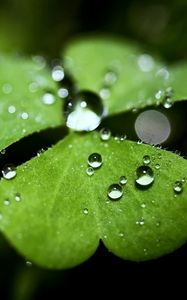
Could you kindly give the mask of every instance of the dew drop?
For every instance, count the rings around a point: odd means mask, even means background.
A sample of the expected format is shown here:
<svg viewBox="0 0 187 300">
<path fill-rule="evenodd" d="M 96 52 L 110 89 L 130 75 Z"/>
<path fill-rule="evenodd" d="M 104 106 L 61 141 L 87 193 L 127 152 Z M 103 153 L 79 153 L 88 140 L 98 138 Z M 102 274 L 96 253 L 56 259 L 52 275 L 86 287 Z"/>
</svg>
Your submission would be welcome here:
<svg viewBox="0 0 187 300">
<path fill-rule="evenodd" d="M 150 164 L 151 160 L 150 156 L 149 155 L 145 155 L 143 158 L 143 162 L 145 166 L 146 165 Z"/>
<path fill-rule="evenodd" d="M 2 87 L 2 92 L 5 94 L 10 94 L 12 92 L 13 88 L 11 84 L 7 83 L 5 83 Z"/>
<path fill-rule="evenodd" d="M 168 109 L 172 107 L 173 106 L 173 102 L 172 98 L 168 97 L 165 97 L 163 104 L 164 108 Z"/>
<path fill-rule="evenodd" d="M 58 82 L 64 79 L 64 69 L 60 66 L 55 66 L 52 71 L 52 76 L 53 80 Z"/>
<path fill-rule="evenodd" d="M 137 222 L 136 220 L 136 225 L 140 225 L 143 226 L 145 222 L 143 217 L 141 217 Z"/>
<path fill-rule="evenodd" d="M 16 193 L 15 196 L 15 201 L 20 202 L 21 200 L 21 195 L 18 193 Z"/>
<path fill-rule="evenodd" d="M 119 234 L 118 234 L 120 238 L 124 237 L 124 233 L 123 232 L 119 232 Z"/>
<path fill-rule="evenodd" d="M 160 164 L 157 163 L 155 166 L 155 169 L 159 170 L 160 168 Z"/>
<path fill-rule="evenodd" d="M 142 208 L 146 208 L 146 204 L 144 203 L 143 203 L 139 206 Z"/>
<path fill-rule="evenodd" d="M 108 99 L 110 96 L 110 90 L 107 88 L 102 88 L 99 92 L 100 97 L 104 100 Z"/>
<path fill-rule="evenodd" d="M 53 94 L 48 92 L 44 94 L 42 98 L 42 102 L 46 105 L 50 105 L 54 104 L 56 99 L 55 98 Z"/>
<path fill-rule="evenodd" d="M 11 114 L 12 114 L 16 112 L 16 107 L 12 105 L 11 104 L 8 108 L 8 112 Z"/>
<path fill-rule="evenodd" d="M 112 200 L 118 200 L 122 197 L 123 193 L 122 187 L 118 184 L 113 184 L 109 186 L 108 191 L 108 197 Z"/>
<path fill-rule="evenodd" d="M 102 164 L 102 156 L 100 154 L 96 153 L 92 153 L 88 158 L 88 165 L 95 169 L 99 168 Z"/>
<path fill-rule="evenodd" d="M 182 181 L 176 181 L 174 184 L 173 189 L 176 194 L 178 194 L 182 193 L 183 189 L 183 185 Z"/>
<path fill-rule="evenodd" d="M 8 180 L 12 179 L 17 176 L 16 167 L 14 165 L 8 164 L 10 165 L 6 165 L 3 169 L 2 172 L 3 178 Z"/>
<path fill-rule="evenodd" d="M 104 81 L 107 86 L 111 86 L 112 85 L 116 82 L 117 78 L 117 74 L 113 71 L 110 71 L 106 73 L 104 77 Z"/>
<path fill-rule="evenodd" d="M 154 181 L 154 175 L 153 171 L 150 167 L 146 166 L 141 166 L 137 168 L 136 173 L 137 177 L 136 182 L 137 186 L 144 188 L 149 187 Z"/>
<path fill-rule="evenodd" d="M 138 65 L 141 71 L 145 72 L 149 72 L 153 70 L 154 66 L 154 61 L 152 57 L 150 55 L 146 54 L 143 54 L 139 56 L 138 59 Z"/>
<path fill-rule="evenodd" d="M 110 139 L 111 135 L 111 131 L 107 128 L 102 128 L 100 131 L 100 136 L 101 140 L 106 141 L 108 141 Z"/>
<path fill-rule="evenodd" d="M 27 112 L 23 112 L 21 115 L 21 117 L 23 120 L 27 120 L 29 118 L 29 114 Z"/>
<path fill-rule="evenodd" d="M 83 214 L 86 215 L 88 215 L 89 212 L 87 208 L 84 208 L 83 210 Z"/>
<path fill-rule="evenodd" d="M 32 267 L 32 262 L 28 261 L 25 262 L 25 263 L 27 267 Z"/>
<path fill-rule="evenodd" d="M 86 172 L 88 176 L 92 176 L 94 173 L 94 171 L 93 167 L 88 167 L 86 171 Z"/>
<path fill-rule="evenodd" d="M 104 114 L 104 108 L 102 102 L 100 98 L 97 94 L 87 91 L 83 91 L 79 93 L 73 98 L 69 99 L 65 102 L 64 109 L 64 113 L 67 127 L 68 127 L 76 131 L 91 131 L 97 128 L 99 125 Z"/>
<path fill-rule="evenodd" d="M 2 149 L 0 152 L 1 155 L 5 155 L 6 151 L 6 149 Z"/>
<path fill-rule="evenodd" d="M 64 88 L 60 88 L 58 91 L 58 95 L 59 97 L 65 99 L 63 98 L 67 98 L 69 94 L 68 89 Z"/>
<path fill-rule="evenodd" d="M 11 205 L 10 204 L 10 200 L 9 199 L 5 199 L 4 201 L 4 205 L 7 206 Z"/>
<path fill-rule="evenodd" d="M 125 185 L 127 182 L 127 177 L 125 176 L 121 176 L 119 180 L 119 182 L 121 185 Z"/>
</svg>

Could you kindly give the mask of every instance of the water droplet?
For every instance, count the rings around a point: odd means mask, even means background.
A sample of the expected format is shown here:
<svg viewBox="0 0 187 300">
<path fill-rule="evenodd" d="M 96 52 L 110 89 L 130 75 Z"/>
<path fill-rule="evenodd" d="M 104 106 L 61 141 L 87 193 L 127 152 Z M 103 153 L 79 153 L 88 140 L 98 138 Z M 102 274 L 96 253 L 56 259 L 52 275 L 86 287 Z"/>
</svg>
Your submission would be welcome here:
<svg viewBox="0 0 187 300">
<path fill-rule="evenodd" d="M 64 112 L 66 120 L 66 126 L 76 131 L 91 131 L 97 128 L 99 125 L 104 114 L 104 108 L 102 102 L 100 98 L 97 94 L 87 91 L 83 91 L 79 93 L 73 98 L 69 99 L 65 102 L 64 108 Z"/>
<path fill-rule="evenodd" d="M 122 197 L 123 193 L 122 187 L 118 184 L 113 184 L 109 186 L 108 191 L 108 197 L 112 200 L 118 200 Z"/>
<path fill-rule="evenodd" d="M 169 121 L 167 117 L 162 113 L 158 111 L 154 110 L 150 109 L 152 110 L 147 110 L 139 114 L 135 122 L 135 130 L 138 137 L 140 139 L 146 143 L 152 144 L 153 145 L 157 145 L 162 143 L 166 141 L 168 138 L 171 132 L 171 126 Z"/>
<path fill-rule="evenodd" d="M 18 193 L 16 193 L 15 196 L 15 201 L 19 202 L 20 200 L 21 202 L 21 195 Z"/>
<path fill-rule="evenodd" d="M 160 226 L 160 222 L 158 222 L 160 221 L 156 222 L 156 226 L 159 227 Z"/>
<path fill-rule="evenodd" d="M 39 55 L 36 55 L 32 57 L 33 62 L 36 64 L 38 69 L 43 69 L 45 67 L 46 63 L 46 61 L 44 57 Z"/>
<path fill-rule="evenodd" d="M 88 162 L 89 166 L 90 166 L 95 169 L 100 167 L 102 164 L 102 156 L 100 154 L 96 153 L 92 153 L 88 158 Z"/>
<path fill-rule="evenodd" d="M 143 226 L 145 222 L 143 217 L 141 217 L 137 222 L 136 220 L 136 225 L 140 225 Z"/>
<path fill-rule="evenodd" d="M 8 112 L 11 114 L 12 114 L 16 112 L 16 107 L 12 105 L 11 104 L 8 108 Z"/>
<path fill-rule="evenodd" d="M 6 165 L 3 169 L 2 172 L 3 178 L 8 180 L 12 179 L 17 175 L 16 168 L 14 165 L 8 164 L 10 165 Z"/>
<path fill-rule="evenodd" d="M 54 104 L 56 99 L 55 98 L 53 94 L 49 92 L 48 92 L 44 94 L 42 98 L 42 102 L 47 105 L 51 105 Z"/>
<path fill-rule="evenodd" d="M 52 76 L 53 80 L 59 82 L 64 79 L 64 69 L 60 66 L 55 66 L 52 71 Z"/>
<path fill-rule="evenodd" d="M 148 187 L 154 182 L 154 175 L 153 171 L 150 167 L 146 166 L 141 166 L 137 168 L 136 173 L 136 174 L 138 178 L 136 179 L 136 183 L 138 186 L 143 188 Z"/>
<path fill-rule="evenodd" d="M 141 208 L 145 208 L 146 206 L 145 202 L 144 204 L 143 202 L 140 206 Z"/>
<path fill-rule="evenodd" d="M 89 212 L 87 208 L 84 208 L 83 211 L 84 214 L 87 215 L 88 215 Z"/>
<path fill-rule="evenodd" d="M 5 94 L 10 94 L 12 92 L 13 88 L 11 84 L 7 83 L 5 83 L 2 87 L 2 92 Z"/>
<path fill-rule="evenodd" d="M 145 72 L 149 72 L 153 70 L 154 66 L 154 62 L 153 58 L 150 55 L 146 54 L 142 54 L 144 55 L 140 55 L 138 58 L 138 65 L 141 70 L 141 71 Z"/>
<path fill-rule="evenodd" d="M 27 267 L 32 267 L 32 262 L 28 261 L 25 262 L 25 263 Z"/>
<path fill-rule="evenodd" d="M 156 74 L 157 77 L 160 77 L 164 79 L 164 80 L 168 80 L 170 75 L 169 71 L 164 67 L 165 68 L 162 68 L 159 70 L 158 71 Z"/>
<path fill-rule="evenodd" d="M 119 237 L 123 238 L 121 237 L 124 237 L 124 233 L 123 232 L 119 232 L 118 236 L 119 234 Z"/>
<path fill-rule="evenodd" d="M 176 181 L 174 184 L 173 189 L 176 194 L 178 194 L 182 193 L 183 189 L 183 185 L 182 181 Z"/>
<path fill-rule="evenodd" d="M 155 98 L 159 100 L 160 99 L 161 99 L 164 93 L 162 90 L 158 90 L 155 94 Z"/>
<path fill-rule="evenodd" d="M 5 199 L 4 201 L 4 205 L 7 206 L 11 205 L 10 204 L 10 200 L 9 199 Z"/>
<path fill-rule="evenodd" d="M 173 106 L 173 102 L 172 98 L 168 97 L 165 97 L 164 102 L 163 100 L 163 104 L 164 108 L 168 109 L 172 107 Z"/>
<path fill-rule="evenodd" d="M 29 91 L 32 93 L 34 93 L 38 90 L 39 86 L 37 82 L 31 82 L 29 85 Z"/>
<path fill-rule="evenodd" d="M 68 89 L 64 88 L 60 88 L 58 91 L 58 95 L 59 97 L 65 99 L 63 98 L 67 98 L 69 94 Z"/>
<path fill-rule="evenodd" d="M 151 160 L 151 159 L 149 155 L 145 155 L 143 158 L 143 163 L 146 165 L 150 164 Z"/>
<path fill-rule="evenodd" d="M 100 134 L 101 140 L 106 141 L 108 141 L 110 139 L 111 135 L 111 131 L 107 128 L 103 128 L 100 130 Z"/>
<path fill-rule="evenodd" d="M 125 185 L 127 182 L 127 177 L 125 176 L 121 176 L 119 180 L 119 182 L 121 185 Z"/>
<path fill-rule="evenodd" d="M 112 85 L 116 82 L 117 78 L 117 74 L 113 71 L 110 71 L 106 73 L 104 77 L 104 81 L 107 86 L 111 86 Z"/>
<path fill-rule="evenodd" d="M 108 99 L 110 96 L 110 90 L 107 88 L 102 88 L 99 92 L 100 97 L 104 100 Z"/>
<path fill-rule="evenodd" d="M 160 169 L 160 164 L 157 163 L 155 166 L 155 169 L 158 169 L 156 170 Z"/>
<path fill-rule="evenodd" d="M 0 211 L 0 221 L 3 219 L 3 215 Z"/>
<path fill-rule="evenodd" d="M 94 173 L 94 171 L 93 167 L 88 167 L 86 171 L 86 172 L 88 176 L 92 176 Z"/>
<path fill-rule="evenodd" d="M 29 114 L 27 112 L 23 112 L 21 115 L 21 117 L 23 120 L 27 120 L 29 118 Z"/>
<path fill-rule="evenodd" d="M 0 152 L 2 156 L 3 155 L 6 153 L 6 149 L 2 149 Z"/>
</svg>

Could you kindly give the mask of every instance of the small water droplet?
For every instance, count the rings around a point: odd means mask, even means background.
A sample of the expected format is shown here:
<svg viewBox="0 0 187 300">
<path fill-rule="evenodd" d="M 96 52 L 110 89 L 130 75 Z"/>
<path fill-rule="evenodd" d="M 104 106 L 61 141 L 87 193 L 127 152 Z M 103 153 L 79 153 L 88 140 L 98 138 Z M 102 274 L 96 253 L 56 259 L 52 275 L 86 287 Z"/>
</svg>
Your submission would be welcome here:
<svg viewBox="0 0 187 300">
<path fill-rule="evenodd" d="M 145 223 L 144 218 L 142 216 L 137 222 L 136 220 L 136 225 L 141 225 L 142 227 Z"/>
<path fill-rule="evenodd" d="M 156 226 L 159 227 L 160 226 L 160 222 L 158 222 L 160 221 L 156 222 Z"/>
<path fill-rule="evenodd" d="M 88 215 L 89 212 L 87 208 L 84 208 L 83 211 L 84 214 L 87 215 Z"/>
<path fill-rule="evenodd" d="M 159 100 L 160 99 L 163 97 L 164 92 L 162 90 L 158 90 L 155 94 L 155 98 Z"/>
<path fill-rule="evenodd" d="M 88 162 L 89 166 L 90 166 L 95 169 L 100 167 L 102 164 L 102 156 L 100 154 L 96 153 L 92 153 L 88 158 Z"/>
<path fill-rule="evenodd" d="M 28 261 L 25 262 L 25 263 L 27 267 L 32 267 L 32 262 Z"/>
<path fill-rule="evenodd" d="M 106 141 L 108 141 L 110 139 L 111 135 L 111 131 L 107 128 L 103 128 L 100 130 L 100 134 L 101 140 Z"/>
<path fill-rule="evenodd" d="M 64 98 L 63 99 L 68 97 L 69 93 L 68 89 L 66 88 L 60 88 L 58 91 L 58 95 L 60 98 Z"/>
<path fill-rule="evenodd" d="M 1 155 L 5 155 L 6 151 L 6 149 L 3 149 L 0 151 Z"/>
<path fill-rule="evenodd" d="M 18 193 L 16 193 L 15 196 L 15 201 L 20 202 L 21 200 L 21 195 Z"/>
<path fill-rule="evenodd" d="M 10 204 L 10 200 L 9 199 L 5 199 L 4 201 L 4 205 L 7 206 L 11 205 Z"/>
<path fill-rule="evenodd" d="M 159 170 L 160 168 L 160 164 L 157 163 L 155 166 L 155 169 Z"/>
<path fill-rule="evenodd" d="M 88 176 L 92 176 L 94 173 L 94 171 L 93 167 L 88 167 L 86 171 L 86 172 Z"/>
<path fill-rule="evenodd" d="M 2 171 L 3 178 L 8 180 L 12 179 L 17 175 L 16 168 L 14 165 L 10 164 L 5 166 L 4 167 Z"/>
<path fill-rule="evenodd" d="M 168 109 L 172 107 L 173 106 L 173 102 L 172 98 L 168 97 L 165 97 L 164 102 L 163 100 L 163 104 L 164 108 Z"/>
<path fill-rule="evenodd" d="M 117 80 L 117 75 L 114 71 L 110 71 L 106 73 L 104 77 L 104 81 L 107 86 L 110 86 L 114 84 Z"/>
<path fill-rule="evenodd" d="M 23 120 L 27 120 L 29 118 L 29 114 L 27 112 L 23 112 L 21 115 L 21 117 Z"/>
<path fill-rule="evenodd" d="M 150 164 L 151 160 L 151 159 L 149 155 L 145 155 L 143 158 L 143 163 L 146 165 Z"/>
<path fill-rule="evenodd" d="M 152 169 L 148 166 L 141 166 L 137 168 L 136 173 L 137 177 L 136 182 L 137 186 L 144 188 L 149 187 L 154 181 L 154 174 Z"/>
<path fill-rule="evenodd" d="M 140 206 L 141 208 L 145 208 L 146 206 L 145 202 L 144 204 L 143 202 Z"/>
<path fill-rule="evenodd" d="M 55 66 L 52 71 L 52 76 L 53 80 L 59 82 L 63 80 L 64 78 L 64 69 L 60 66 Z"/>
<path fill-rule="evenodd" d="M 178 194 L 182 193 L 183 189 L 183 185 L 182 181 L 176 181 L 174 184 L 173 189 L 176 194 Z"/>
<path fill-rule="evenodd" d="M 36 82 L 32 82 L 28 85 L 30 86 L 28 87 L 30 92 L 33 93 L 34 93 L 38 90 L 39 86 L 40 85 Z"/>
<path fill-rule="evenodd" d="M 108 99 L 110 97 L 110 93 L 111 94 L 109 89 L 107 88 L 102 88 L 99 92 L 100 97 L 104 100 Z"/>
<path fill-rule="evenodd" d="M 124 237 L 124 233 L 123 232 L 119 232 L 119 234 L 118 234 L 120 238 Z"/>
<path fill-rule="evenodd" d="M 139 56 L 138 59 L 138 65 L 141 71 L 145 72 L 149 72 L 153 70 L 154 66 L 154 61 L 152 57 L 150 55 L 146 54 L 143 54 Z"/>
<path fill-rule="evenodd" d="M 125 176 L 121 176 L 119 180 L 119 182 L 121 185 L 125 185 L 127 182 L 127 177 Z"/>
<path fill-rule="evenodd" d="M 12 114 L 16 112 L 16 107 L 12 105 L 11 104 L 8 108 L 8 112 L 11 114 Z"/>
<path fill-rule="evenodd" d="M 122 187 L 118 184 L 113 184 L 109 186 L 108 191 L 108 197 L 112 200 L 118 200 L 122 197 L 123 193 Z"/>
<path fill-rule="evenodd" d="M 13 88 L 11 84 L 7 83 L 5 83 L 2 87 L 2 92 L 5 94 L 10 94 L 12 92 Z"/>
<path fill-rule="evenodd" d="M 67 127 L 68 127 L 76 131 L 91 131 L 97 128 L 99 125 L 103 116 L 104 116 L 104 108 L 102 102 L 100 98 L 97 94 L 87 91 L 83 91 L 79 93 L 73 98 L 68 98 L 65 102 L 64 109 L 64 113 Z"/>
<path fill-rule="evenodd" d="M 50 105 L 54 104 L 56 100 L 53 94 L 49 92 L 48 92 L 44 94 L 42 98 L 42 102 L 46 105 Z"/>
</svg>

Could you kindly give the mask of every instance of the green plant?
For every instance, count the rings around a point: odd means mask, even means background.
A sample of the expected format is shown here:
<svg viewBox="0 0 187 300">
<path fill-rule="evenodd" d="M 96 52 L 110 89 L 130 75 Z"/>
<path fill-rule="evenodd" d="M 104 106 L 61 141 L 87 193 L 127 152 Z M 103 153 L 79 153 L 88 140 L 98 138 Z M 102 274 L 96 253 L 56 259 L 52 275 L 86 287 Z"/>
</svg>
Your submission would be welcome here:
<svg viewBox="0 0 187 300">
<path fill-rule="evenodd" d="M 100 238 L 110 251 L 123 258 L 138 261 L 152 259 L 168 253 L 181 246 L 187 239 L 186 227 L 187 223 L 187 206 L 185 194 L 186 187 L 185 180 L 187 169 L 187 162 L 180 156 L 153 146 L 126 140 L 122 141 L 111 138 L 107 141 L 102 141 L 98 131 L 86 134 L 70 133 L 55 145 L 17 168 L 16 173 L 12 170 L 12 180 L 3 179 L 0 183 L 0 229 L 17 250 L 30 260 L 42 266 L 52 268 L 69 268 L 81 263 L 92 255 L 98 246 Z M 186 99 L 186 91 L 182 81 L 187 72 L 186 65 L 178 65 L 167 68 L 162 62 L 154 60 L 149 56 L 142 57 L 149 60 L 148 69 L 143 71 L 136 62 L 142 53 L 136 46 L 131 46 L 127 42 L 98 38 L 90 38 L 72 42 L 63 55 L 65 71 L 73 78 L 78 90 L 88 90 L 98 94 L 104 86 L 109 93 L 108 98 L 103 100 L 109 116 L 116 116 L 115 123 L 121 113 L 144 108 L 163 103 L 166 108 L 175 102 Z M 58 95 L 59 84 L 54 82 L 48 69 L 44 66 L 45 62 L 41 57 L 36 57 L 32 60 L 1 55 L 0 59 L 1 67 L 0 84 L 2 88 L 0 96 L 0 124 L 2 129 L 0 147 L 3 156 L 4 150 L 21 139 L 35 132 L 65 124 L 62 111 L 62 100 Z M 149 156 L 151 161 L 149 165 L 154 173 L 154 182 L 145 189 L 138 188 L 135 183 L 137 168 L 143 165 L 143 156 Z M 108 198 L 107 191 L 110 184 L 119 183 L 119 176 L 126 176 L 127 182 L 123 189 L 124 194 L 117 202 Z M 87 160 L 91 153 L 100 153 L 104 164 L 91 176 L 87 175 L 86 170 L 88 165 Z M 110 87 L 110 82 L 103 83 L 104 74 L 113 70 L 118 78 Z M 44 99 L 47 92 L 51 99 Z"/>
</svg>

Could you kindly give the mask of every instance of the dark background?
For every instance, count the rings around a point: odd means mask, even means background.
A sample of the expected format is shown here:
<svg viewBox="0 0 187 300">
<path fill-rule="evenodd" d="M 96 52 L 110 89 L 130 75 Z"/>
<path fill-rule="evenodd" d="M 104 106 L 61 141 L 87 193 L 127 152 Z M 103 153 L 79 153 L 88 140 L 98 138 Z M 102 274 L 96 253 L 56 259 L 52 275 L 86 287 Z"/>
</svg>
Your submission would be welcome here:
<svg viewBox="0 0 187 300">
<path fill-rule="evenodd" d="M 157 54 L 169 62 L 179 61 L 187 58 L 187 1 L 183 0 L 141 1 L 134 0 L 130 1 L 122 0 L 113 1 L 99 0 L 92 1 L 80 0 L 0 0 L 0 51 L 11 52 L 17 51 L 28 54 L 42 54 L 49 58 L 55 58 L 59 56 L 62 48 L 74 37 L 83 33 L 98 32 L 122 36 L 137 42 L 149 51 Z M 101 245 L 95 255 L 83 264 L 73 269 L 64 271 L 54 271 L 44 270 L 35 266 L 27 266 L 25 260 L 17 254 L 2 237 L 0 241 L 0 299 L 26 300 L 47 298 L 56 299 L 65 299 L 73 296 L 85 299 L 92 297 L 97 298 L 102 297 L 107 298 L 113 294 L 115 298 L 129 299 L 133 297 L 143 298 L 162 297 L 164 291 L 168 297 L 176 291 L 180 299 L 180 292 L 185 292 L 185 283 L 187 264 L 187 245 L 171 254 L 156 260 L 142 263 L 136 263 L 121 260 L 110 253 Z"/>
</svg>

